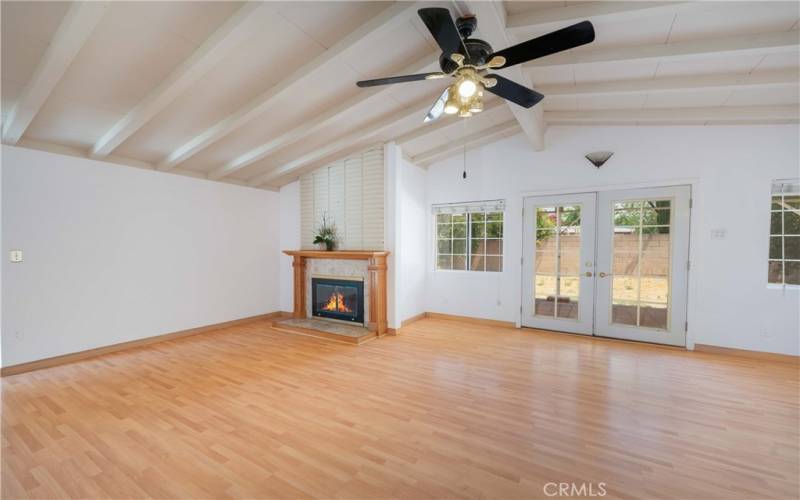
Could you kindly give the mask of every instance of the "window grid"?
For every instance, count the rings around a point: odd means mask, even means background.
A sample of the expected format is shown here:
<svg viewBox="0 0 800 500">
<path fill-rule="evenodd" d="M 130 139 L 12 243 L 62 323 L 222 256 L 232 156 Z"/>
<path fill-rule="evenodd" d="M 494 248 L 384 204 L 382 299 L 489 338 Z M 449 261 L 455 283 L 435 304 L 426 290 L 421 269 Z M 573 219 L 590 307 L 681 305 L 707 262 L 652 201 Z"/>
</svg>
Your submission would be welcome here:
<svg viewBox="0 0 800 500">
<path fill-rule="evenodd" d="M 502 272 L 503 260 L 503 212 L 495 211 L 473 211 L 464 213 L 442 214 L 435 215 L 436 229 L 436 270 L 462 270 L 486 272 Z"/>
<path fill-rule="evenodd" d="M 768 257 L 768 283 L 780 285 L 800 285 L 800 193 L 800 184 L 789 193 L 781 193 L 773 194 L 771 198 L 769 245 Z"/>
</svg>

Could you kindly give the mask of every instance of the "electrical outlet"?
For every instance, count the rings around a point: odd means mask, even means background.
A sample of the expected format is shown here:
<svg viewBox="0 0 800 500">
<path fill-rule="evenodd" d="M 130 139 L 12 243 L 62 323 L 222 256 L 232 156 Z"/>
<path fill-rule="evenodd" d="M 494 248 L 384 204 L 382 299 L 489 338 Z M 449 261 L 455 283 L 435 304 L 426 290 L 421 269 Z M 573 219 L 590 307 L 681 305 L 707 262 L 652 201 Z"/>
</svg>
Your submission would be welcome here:
<svg viewBox="0 0 800 500">
<path fill-rule="evenodd" d="M 19 331 L 16 331 L 15 334 L 15 339 L 18 340 L 22 340 L 23 338 L 23 333 Z"/>
<path fill-rule="evenodd" d="M 10 256 L 10 262 L 15 263 L 21 263 L 23 260 L 23 255 L 22 250 L 12 250 L 9 252 Z"/>
</svg>

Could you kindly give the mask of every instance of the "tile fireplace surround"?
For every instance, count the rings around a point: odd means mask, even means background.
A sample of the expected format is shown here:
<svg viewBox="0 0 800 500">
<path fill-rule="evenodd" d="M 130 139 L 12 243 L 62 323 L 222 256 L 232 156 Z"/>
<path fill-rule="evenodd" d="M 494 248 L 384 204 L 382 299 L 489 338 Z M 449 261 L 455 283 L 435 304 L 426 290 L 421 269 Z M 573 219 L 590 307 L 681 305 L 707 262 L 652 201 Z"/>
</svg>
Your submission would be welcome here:
<svg viewBox="0 0 800 500">
<path fill-rule="evenodd" d="M 330 251 L 308 250 L 283 250 L 284 253 L 293 257 L 294 281 L 294 306 L 293 317 L 299 319 L 310 317 L 310 289 L 311 275 L 318 275 L 350 277 L 362 275 L 364 279 L 365 326 L 380 336 L 388 332 L 387 315 L 387 295 L 386 281 L 387 259 L 389 252 L 385 251 Z M 355 261 L 365 261 L 366 269 L 361 265 L 338 265 L 336 261 Z M 315 262 L 308 262 L 311 258 Z"/>
</svg>

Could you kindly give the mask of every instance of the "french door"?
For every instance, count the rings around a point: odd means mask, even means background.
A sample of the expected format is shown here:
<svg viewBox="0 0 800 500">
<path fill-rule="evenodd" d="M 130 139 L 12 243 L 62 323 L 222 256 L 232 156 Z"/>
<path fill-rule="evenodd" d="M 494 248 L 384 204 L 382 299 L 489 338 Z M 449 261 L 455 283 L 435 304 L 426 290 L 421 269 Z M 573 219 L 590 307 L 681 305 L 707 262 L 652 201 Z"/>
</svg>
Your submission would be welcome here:
<svg viewBox="0 0 800 500">
<path fill-rule="evenodd" d="M 583 193 L 546 197 L 526 198 L 524 202 L 524 218 L 525 222 L 523 270 L 525 278 L 523 282 L 523 325 L 552 330 L 591 335 L 593 321 L 595 222 L 596 193 Z"/>
<path fill-rule="evenodd" d="M 524 203 L 523 284 L 522 324 L 529 327 L 681 346 L 685 345 L 690 191 L 688 186 L 668 187 L 526 198 Z"/>
</svg>

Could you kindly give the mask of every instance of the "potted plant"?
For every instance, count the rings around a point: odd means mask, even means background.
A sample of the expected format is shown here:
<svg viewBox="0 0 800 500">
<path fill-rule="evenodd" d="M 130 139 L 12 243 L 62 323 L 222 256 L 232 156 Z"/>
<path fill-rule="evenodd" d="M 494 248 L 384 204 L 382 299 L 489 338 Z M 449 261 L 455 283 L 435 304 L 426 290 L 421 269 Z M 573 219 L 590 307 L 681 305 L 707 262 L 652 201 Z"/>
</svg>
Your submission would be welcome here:
<svg viewBox="0 0 800 500">
<path fill-rule="evenodd" d="M 325 250 L 330 251 L 334 250 L 336 245 L 336 227 L 334 223 L 329 223 L 326 214 L 323 214 L 321 223 L 317 230 L 317 233 L 313 243 L 321 247 L 324 243 Z"/>
</svg>

